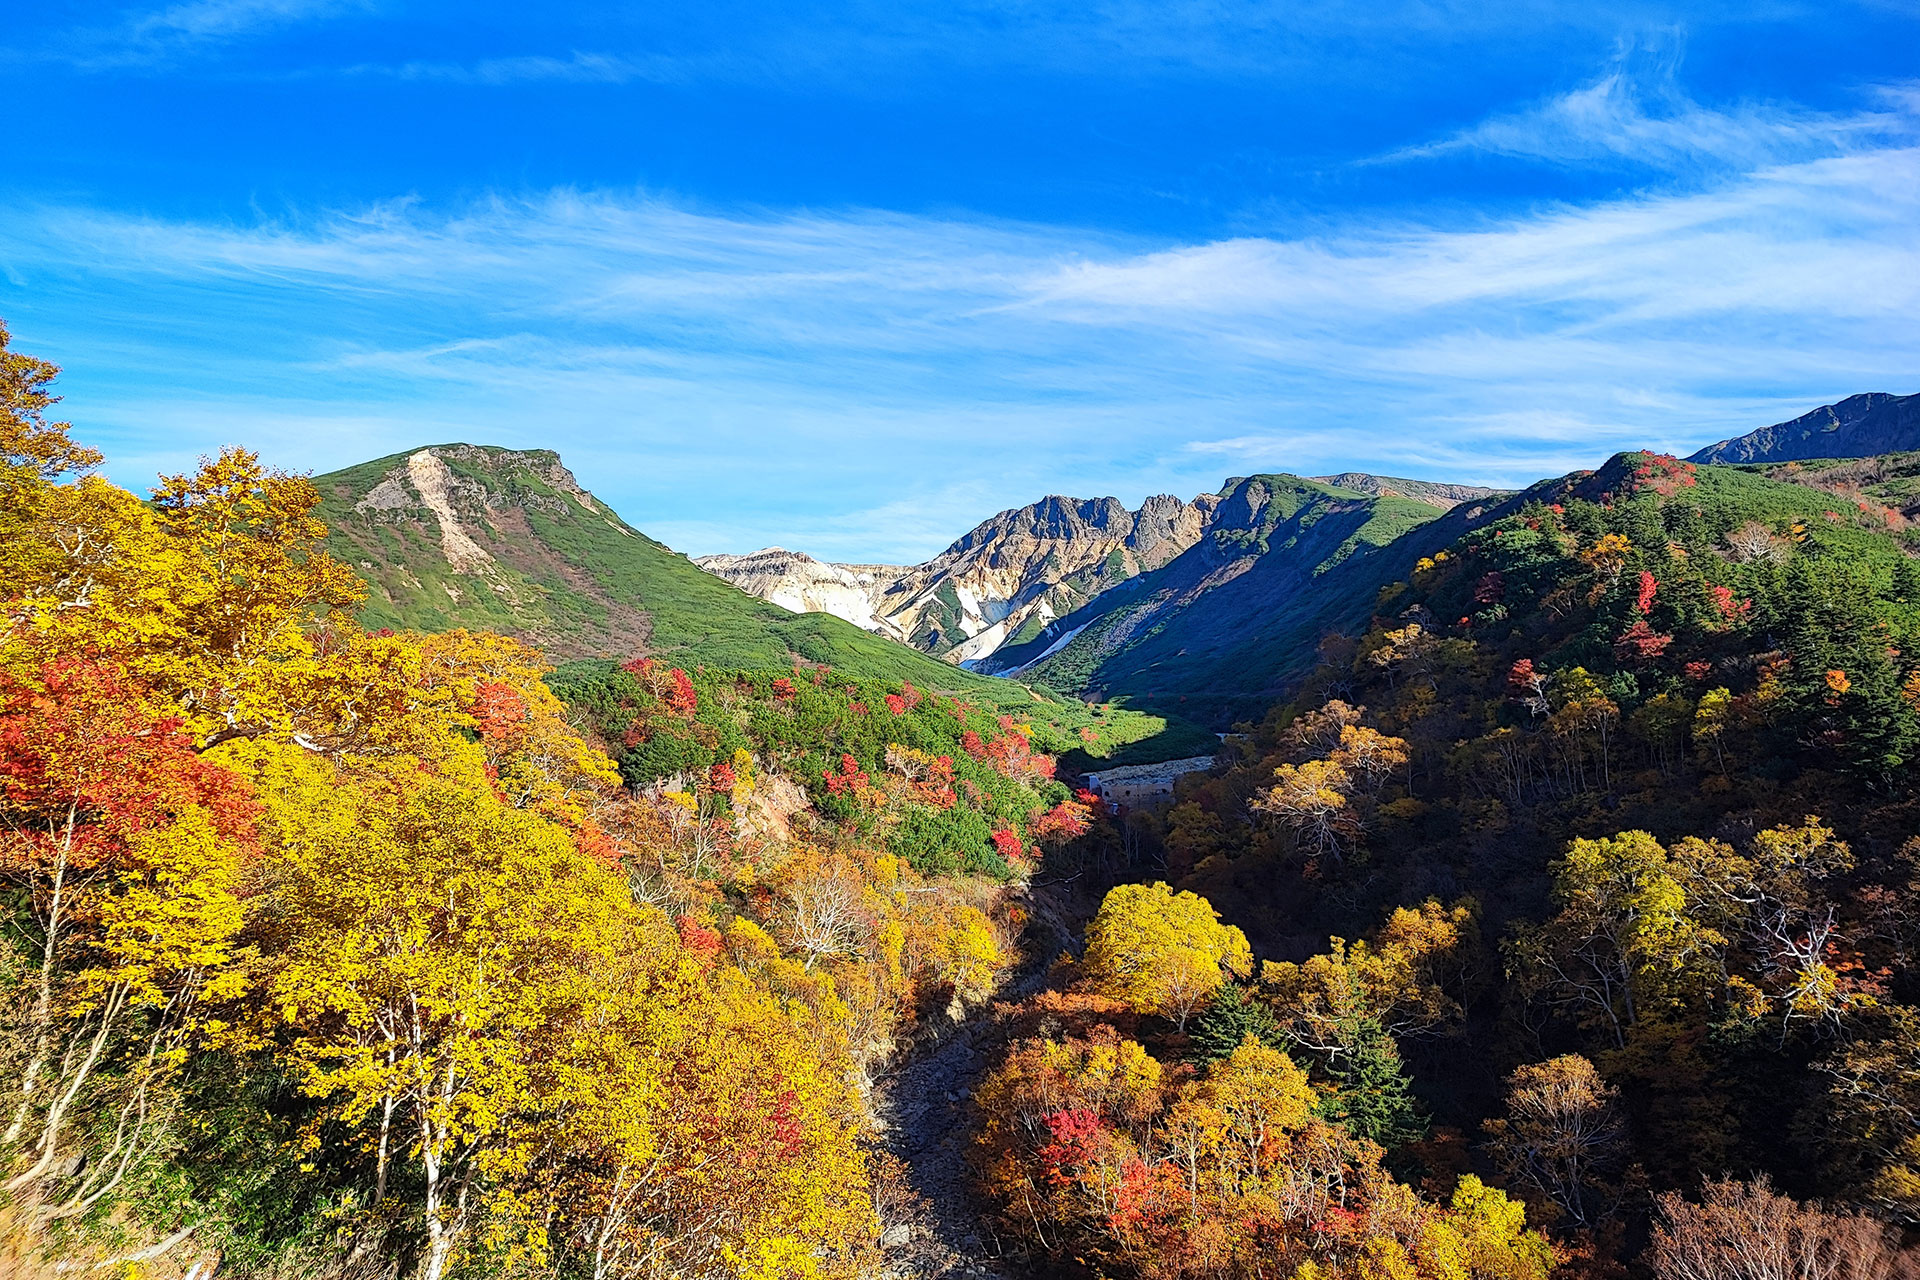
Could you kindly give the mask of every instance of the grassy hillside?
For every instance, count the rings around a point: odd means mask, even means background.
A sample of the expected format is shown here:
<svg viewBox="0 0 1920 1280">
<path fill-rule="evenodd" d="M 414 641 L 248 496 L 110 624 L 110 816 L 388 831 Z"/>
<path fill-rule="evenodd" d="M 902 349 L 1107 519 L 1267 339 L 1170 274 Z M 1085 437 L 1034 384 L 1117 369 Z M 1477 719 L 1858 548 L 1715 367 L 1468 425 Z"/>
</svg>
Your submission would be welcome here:
<svg viewBox="0 0 1920 1280">
<path fill-rule="evenodd" d="M 1877 517 L 1893 531 L 1905 530 L 1920 519 L 1920 452 L 1899 452 L 1864 458 L 1803 460 L 1781 464 L 1763 464 L 1745 468 L 1772 479 L 1819 489 L 1837 496 L 1860 511 L 1862 501 L 1883 508 Z"/>
<path fill-rule="evenodd" d="M 371 588 L 361 616 L 367 626 L 440 631 L 461 627 L 513 634 L 539 645 L 557 660 L 651 656 L 679 666 L 786 671 L 797 661 L 828 666 L 847 676 L 960 693 L 985 705 L 1057 725 L 1090 758 L 1163 759 L 1190 753 L 1212 736 L 1175 718 L 1118 710 L 1099 715 L 1053 691 L 967 672 L 825 614 L 795 614 L 720 580 L 636 529 L 577 485 L 551 452 L 452 445 L 390 456 L 317 477 L 332 551 L 360 572 Z M 432 466 L 417 480 L 408 463 L 426 451 L 446 469 L 435 495 L 457 524 L 454 551 L 440 514 L 419 487 L 438 472 Z"/>
</svg>

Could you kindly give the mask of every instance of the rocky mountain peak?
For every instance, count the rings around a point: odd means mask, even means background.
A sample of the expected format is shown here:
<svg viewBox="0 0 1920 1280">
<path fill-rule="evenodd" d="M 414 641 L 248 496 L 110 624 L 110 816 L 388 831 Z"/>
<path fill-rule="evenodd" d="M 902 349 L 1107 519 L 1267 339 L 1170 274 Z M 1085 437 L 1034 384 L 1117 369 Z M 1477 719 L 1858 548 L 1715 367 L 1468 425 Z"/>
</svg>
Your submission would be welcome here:
<svg viewBox="0 0 1920 1280">
<path fill-rule="evenodd" d="M 898 629 L 875 610 L 876 597 L 903 571 L 894 566 L 848 566 L 829 563 L 778 547 L 769 547 L 744 555 L 708 555 L 694 558 L 694 563 L 749 593 L 797 613 L 830 613 L 865 629 L 898 639 Z"/>
<path fill-rule="evenodd" d="M 553 450 L 520 450 L 465 444 L 429 446 L 368 465 L 385 468 L 376 483 L 352 505 L 355 512 L 369 517 L 425 509 L 439 515 L 443 508 L 470 518 L 486 518 L 484 513 L 512 508 L 564 513 L 572 502 L 589 513 L 602 514 L 601 506 L 567 469 Z"/>
<path fill-rule="evenodd" d="M 960 557 L 975 549 L 1003 542 L 1008 539 L 1059 540 L 1081 537 L 1131 521 L 1132 513 L 1116 498 L 1080 499 L 1058 495 L 1051 495 L 1025 507 L 1004 511 L 983 522 L 947 548 L 942 557 Z"/>
<path fill-rule="evenodd" d="M 500 533 L 502 518 L 510 512 L 524 520 L 526 512 L 539 511 L 551 516 L 570 514 L 570 502 L 592 515 L 600 515 L 600 507 L 553 453 L 547 450 L 519 451 L 454 443 L 424 448 L 371 465 L 384 468 L 374 483 L 350 505 L 353 515 L 373 525 L 412 525 L 437 532 L 441 554 L 455 574 L 498 577 L 496 556 L 483 545 L 488 535 Z"/>
<path fill-rule="evenodd" d="M 913 566 L 831 564 L 773 547 L 744 556 L 703 556 L 695 562 L 749 592 L 795 610 L 828 612 L 960 663 L 986 657 L 1005 644 L 1031 638 L 1055 618 L 1070 612 L 1113 584 L 1167 562 L 1200 538 L 1219 499 L 1209 495 L 1189 503 L 1167 494 L 1148 498 L 1136 512 L 1113 496 L 1090 499 L 1053 494 L 1026 506 L 1003 511 L 976 526 L 932 560 Z"/>
<path fill-rule="evenodd" d="M 745 556 L 706 556 L 695 562 L 754 594 L 792 609 L 827 611 L 952 661 L 993 669 L 1016 659 L 1001 650 L 1017 651 L 1026 662 L 1058 638 L 1055 625 L 1114 586 L 1163 568 L 1203 542 L 1208 562 L 1228 563 L 1265 549 L 1271 532 L 1309 505 L 1330 513 L 1366 508 L 1377 498 L 1407 498 L 1431 507 L 1434 516 L 1462 501 L 1498 496 L 1499 491 L 1479 487 L 1397 479 L 1355 472 L 1314 480 L 1278 473 L 1230 479 L 1219 492 L 1185 500 L 1165 493 L 1148 497 L 1134 510 L 1116 497 L 1080 498 L 1055 494 L 984 520 L 930 561 L 909 567 L 834 565 L 773 547 Z"/>
</svg>

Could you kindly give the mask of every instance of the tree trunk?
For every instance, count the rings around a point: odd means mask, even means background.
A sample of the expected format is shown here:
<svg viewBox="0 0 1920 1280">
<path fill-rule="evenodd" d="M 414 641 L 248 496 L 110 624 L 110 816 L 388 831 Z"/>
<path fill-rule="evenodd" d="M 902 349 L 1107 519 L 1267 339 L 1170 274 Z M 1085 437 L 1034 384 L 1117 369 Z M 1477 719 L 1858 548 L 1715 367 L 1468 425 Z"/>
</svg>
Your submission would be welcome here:
<svg viewBox="0 0 1920 1280">
<path fill-rule="evenodd" d="M 31 1110 L 40 1075 L 44 1070 L 51 1052 L 52 978 L 62 920 L 67 860 L 77 819 L 77 808 L 70 807 L 65 830 L 53 871 L 53 881 L 33 1009 L 34 1047 L 22 1076 L 20 1105 L 0 1142 L 9 1148 L 19 1139 Z"/>
</svg>

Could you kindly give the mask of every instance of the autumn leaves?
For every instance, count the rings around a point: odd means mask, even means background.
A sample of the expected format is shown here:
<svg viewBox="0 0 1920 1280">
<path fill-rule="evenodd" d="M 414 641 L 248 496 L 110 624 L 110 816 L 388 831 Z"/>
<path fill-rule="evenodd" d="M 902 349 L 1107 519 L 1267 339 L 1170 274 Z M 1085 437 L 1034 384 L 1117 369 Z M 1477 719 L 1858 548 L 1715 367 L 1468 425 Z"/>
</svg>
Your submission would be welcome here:
<svg viewBox="0 0 1920 1280">
<path fill-rule="evenodd" d="M 368 634 L 343 612 L 360 594 L 352 573 L 319 550 L 314 489 L 235 449 L 159 486 L 151 505 L 78 471 L 98 461 L 45 418 L 50 367 L 7 353 L 0 446 L 7 599 L 0 648 L 0 865 L 14 927 L 3 976 L 20 1001 L 5 1038 L 4 1199 L 11 1249 L 109 1261 L 164 1236 L 179 1256 L 247 1258 L 257 1267 L 382 1257 L 435 1280 L 460 1268 L 576 1268 L 594 1276 L 727 1273 L 752 1278 L 844 1274 L 871 1242 L 872 1211 L 843 1036 L 813 1006 L 775 994 L 631 891 L 625 864 L 636 852 L 612 762 L 570 726 L 537 654 L 497 636 Z"/>
<path fill-rule="evenodd" d="M 1155 883 L 1114 888 L 1088 930 L 1088 946 L 1067 993 L 1037 1000 L 1031 1013 L 1049 1032 L 1017 1044 L 978 1095 L 984 1124 L 976 1150 L 984 1184 L 1000 1207 L 1006 1229 L 1043 1254 L 1139 1277 L 1376 1276 L 1540 1278 L 1552 1268 L 1556 1250 L 1526 1226 L 1524 1208 L 1472 1176 L 1462 1177 L 1444 1206 L 1424 1200 L 1381 1168 L 1382 1148 L 1355 1118 L 1368 1109 L 1370 1083 L 1356 1073 L 1315 1079 L 1279 1046 L 1261 1039 L 1262 1018 L 1241 1015 L 1245 1036 L 1224 1053 L 1181 1053 L 1212 1038 L 1182 1034 L 1197 1008 L 1246 1010 L 1250 999 L 1230 977 L 1248 977 L 1252 959 L 1243 933 L 1220 922 L 1206 900 Z M 1438 979 L 1470 916 L 1431 905 L 1397 915 L 1372 943 L 1343 944 L 1305 965 L 1269 966 L 1258 1000 L 1282 1015 L 1263 1019 L 1271 1038 L 1304 1050 L 1310 1034 L 1342 1065 L 1369 1052 L 1361 1043 L 1388 1018 L 1406 1028 L 1457 1012 Z M 1154 1052 L 1119 1028 L 1137 1029 L 1142 1014 L 1164 1018 L 1176 1031 Z"/>
</svg>

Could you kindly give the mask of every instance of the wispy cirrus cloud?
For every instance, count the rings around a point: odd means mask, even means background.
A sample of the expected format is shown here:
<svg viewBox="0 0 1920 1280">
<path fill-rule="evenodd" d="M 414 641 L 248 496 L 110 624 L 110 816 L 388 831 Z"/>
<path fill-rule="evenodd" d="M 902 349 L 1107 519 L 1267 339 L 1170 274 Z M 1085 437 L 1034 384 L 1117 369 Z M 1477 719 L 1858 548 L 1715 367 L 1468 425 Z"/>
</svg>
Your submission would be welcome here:
<svg viewBox="0 0 1920 1280">
<path fill-rule="evenodd" d="M 344 68 L 342 75 L 424 82 L 493 86 L 549 82 L 588 84 L 623 84 L 637 81 L 662 84 L 680 84 L 694 78 L 695 66 L 687 59 L 656 55 L 629 55 L 573 50 L 565 55 L 531 54 L 486 58 L 465 62 L 418 60 L 396 63 L 367 63 Z"/>
<path fill-rule="evenodd" d="M 559 447 L 580 475 L 638 524 L 705 552 L 777 543 L 844 560 L 918 560 L 993 511 L 1054 492 L 1125 497 L 1213 489 L 1227 471 L 1359 469 L 1514 486 L 1640 445 L 1688 449 L 1861 390 L 1911 391 L 1920 336 L 1920 150 L 1887 135 L 1837 154 L 1769 163 L 1691 187 L 1449 224 L 1358 216 L 1323 234 L 1178 243 L 1064 227 L 861 211 L 805 213 L 694 207 L 637 193 L 560 191 L 439 211 L 404 202 L 300 220 L 214 223 L 49 206 L 0 221 L 0 262 L 13 282 L 0 299 L 23 344 L 67 363 L 68 409 L 133 482 L 231 439 L 259 443 L 281 464 L 328 468 L 431 441 L 462 439 Z"/>
<path fill-rule="evenodd" d="M 1743 170 L 1846 153 L 1915 139 L 1914 84 L 1882 87 L 1875 106 L 1850 113 L 1819 112 L 1786 102 L 1740 101 L 1714 107 L 1697 102 L 1679 82 L 1680 49 L 1677 34 L 1626 43 L 1605 72 L 1588 83 L 1511 111 L 1499 113 L 1433 142 L 1401 148 L 1364 163 L 1394 163 L 1480 153 L 1573 167 L 1626 166 L 1671 170 L 1692 169 Z"/>
<path fill-rule="evenodd" d="M 372 13 L 375 0 L 178 0 L 174 3 L 122 12 L 118 21 L 81 27 L 54 34 L 32 53 L 36 59 L 53 59 L 83 71 L 106 72 L 163 66 L 300 24 Z M 23 57 L 23 50 L 12 50 L 13 58 Z"/>
<path fill-rule="evenodd" d="M 1286 80 L 1305 72 L 1375 84 L 1386 66 L 1418 67 L 1429 45 L 1522 42 L 1576 31 L 1589 38 L 1653 18 L 1666 8 L 1656 0 L 1620 0 L 1576 12 L 1547 0 L 1315 0 L 1261 0 L 1226 6 L 1211 0 L 1108 0 L 1098 5 L 1040 0 L 957 0 L 941 5 L 903 5 L 874 0 L 801 0 L 772 9 L 753 0 L 714 0 L 698 5 L 609 6 L 524 12 L 524 21 L 476 21 L 472 6 L 432 0 L 392 6 L 373 0 L 175 0 L 128 10 L 111 23 L 89 22 L 10 51 L 15 59 L 53 58 L 84 70 L 176 67 L 240 41 L 319 19 L 366 17 L 374 56 L 357 60 L 292 47 L 248 74 L 315 79 L 338 75 L 480 85 L 540 83 L 800 83 L 842 91 L 897 93 L 936 72 L 996 70 L 1047 75 L 1160 78 L 1198 75 L 1240 82 Z M 1714 0 L 1693 5 L 1693 20 L 1708 25 L 1762 21 L 1794 0 L 1758 5 Z"/>
<path fill-rule="evenodd" d="M 204 41 L 232 39 L 273 27 L 366 6 L 335 0 L 187 0 L 132 16 L 124 26 L 129 38 L 136 41 Z"/>
</svg>

